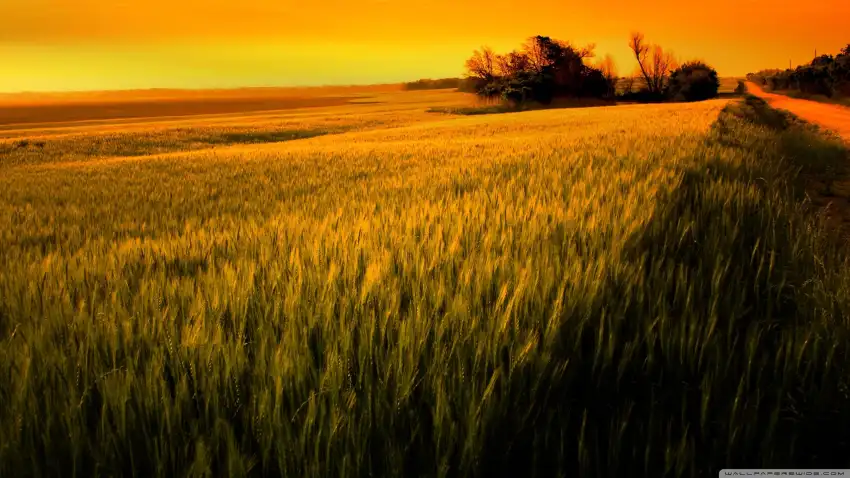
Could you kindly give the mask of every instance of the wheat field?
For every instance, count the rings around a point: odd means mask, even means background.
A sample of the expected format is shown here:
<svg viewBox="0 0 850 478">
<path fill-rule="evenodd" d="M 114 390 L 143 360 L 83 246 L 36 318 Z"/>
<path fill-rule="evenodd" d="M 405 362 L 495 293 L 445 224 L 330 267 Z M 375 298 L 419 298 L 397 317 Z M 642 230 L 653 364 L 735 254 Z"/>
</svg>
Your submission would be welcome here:
<svg viewBox="0 0 850 478">
<path fill-rule="evenodd" d="M 0 149 L 0 476 L 27 476 L 712 476 L 723 466 L 845 465 L 850 443 L 847 348 L 850 280 L 846 251 L 793 188 L 801 169 L 834 168 L 848 157 L 841 144 L 797 123 L 765 121 L 772 113 L 753 99 L 536 111 L 471 117 L 426 113 L 428 107 L 464 104 L 465 95 L 443 92 L 388 93 L 354 104 L 273 113 L 3 130 Z"/>
</svg>

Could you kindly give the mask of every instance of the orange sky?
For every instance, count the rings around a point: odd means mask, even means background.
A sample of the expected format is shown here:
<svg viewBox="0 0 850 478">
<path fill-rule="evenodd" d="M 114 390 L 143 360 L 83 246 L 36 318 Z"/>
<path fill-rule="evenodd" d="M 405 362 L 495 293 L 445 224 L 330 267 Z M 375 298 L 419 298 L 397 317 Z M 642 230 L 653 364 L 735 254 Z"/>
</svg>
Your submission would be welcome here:
<svg viewBox="0 0 850 478">
<path fill-rule="evenodd" d="M 0 0 L 0 92 L 147 88 L 154 87 L 199 88 L 253 86 L 378 83 L 461 75 L 464 61 L 474 49 L 485 43 L 500 51 L 510 50 L 530 35 L 541 34 L 581 44 L 595 42 L 597 54 L 612 53 L 621 71 L 630 72 L 634 65 L 626 45 L 629 31 L 640 28 L 649 40 L 673 49 L 681 59 L 702 58 L 716 67 L 721 76 L 734 76 L 758 69 L 807 62 L 817 51 L 834 53 L 850 41 L 850 0 L 712 0 L 704 2 L 710 9 L 702 11 L 685 7 L 689 2 L 680 0 L 532 2 L 521 0 Z"/>
</svg>

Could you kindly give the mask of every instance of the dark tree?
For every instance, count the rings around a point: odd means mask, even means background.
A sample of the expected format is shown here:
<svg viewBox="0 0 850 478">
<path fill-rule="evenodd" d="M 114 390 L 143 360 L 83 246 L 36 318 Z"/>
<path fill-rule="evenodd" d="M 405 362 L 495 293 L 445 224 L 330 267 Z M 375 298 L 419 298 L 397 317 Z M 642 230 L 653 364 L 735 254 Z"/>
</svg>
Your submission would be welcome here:
<svg viewBox="0 0 850 478">
<path fill-rule="evenodd" d="M 475 50 L 472 57 L 467 60 L 465 65 L 468 73 L 468 76 L 486 81 L 490 81 L 495 77 L 497 65 L 497 56 L 489 47 L 484 47 L 480 50 Z"/>
<path fill-rule="evenodd" d="M 637 32 L 633 32 L 630 38 L 629 46 L 633 53 L 638 63 L 639 69 L 646 83 L 646 88 L 651 95 L 660 95 L 666 86 L 670 71 L 676 66 L 676 61 L 672 52 L 666 51 L 661 47 L 657 45 L 650 45 L 645 39 L 644 34 Z"/>
<path fill-rule="evenodd" d="M 619 80 L 617 73 L 616 65 L 612 56 L 608 53 L 600 62 L 597 67 L 602 73 L 608 84 L 608 91 L 607 95 L 610 97 L 616 96 L 617 84 Z"/>
<path fill-rule="evenodd" d="M 699 101 L 717 97 L 720 84 L 716 70 L 708 65 L 700 61 L 687 62 L 672 72 L 667 89 L 667 97 L 675 101 Z"/>
<path fill-rule="evenodd" d="M 508 102 L 516 105 L 531 101 L 547 104 L 557 97 L 602 97 L 609 93 L 609 86 L 604 73 L 585 64 L 585 59 L 593 57 L 593 45 L 578 49 L 568 43 L 543 36 L 536 36 L 528 39 L 520 49 L 503 55 L 497 55 L 487 48 L 474 52 L 473 56 L 466 62 L 467 77 L 475 82 L 477 93 L 481 96 L 490 98 L 499 97 Z"/>
<path fill-rule="evenodd" d="M 828 55 L 824 54 L 826 55 L 821 55 L 813 59 L 811 63 L 812 66 L 827 66 L 833 63 L 834 59 L 832 55 Z"/>
<path fill-rule="evenodd" d="M 503 55 L 497 55 L 497 71 L 499 76 L 506 77 L 514 76 L 533 71 L 531 60 L 525 52 L 515 50 L 513 52 Z"/>
</svg>

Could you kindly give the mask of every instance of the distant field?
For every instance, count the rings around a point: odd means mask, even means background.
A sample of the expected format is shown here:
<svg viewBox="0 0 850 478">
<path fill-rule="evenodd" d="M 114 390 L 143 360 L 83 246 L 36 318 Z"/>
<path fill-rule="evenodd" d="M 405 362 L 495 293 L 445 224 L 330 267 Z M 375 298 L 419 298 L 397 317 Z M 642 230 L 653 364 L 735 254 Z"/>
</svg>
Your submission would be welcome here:
<svg viewBox="0 0 850 478">
<path fill-rule="evenodd" d="M 171 116 L 187 116 L 211 114 L 242 113 L 246 112 L 291 109 L 309 107 L 336 106 L 348 103 L 352 98 L 331 97 L 317 98 L 275 98 L 199 100 L 163 100 L 152 102 L 115 102 L 107 104 L 97 103 L 86 103 L 52 105 L 10 106 L 0 107 L 0 127 L 8 125 L 22 125 L 34 123 L 63 122 L 90 120 L 136 118 Z"/>
<path fill-rule="evenodd" d="M 25 104 L 101 103 L 161 100 L 222 99 L 257 98 L 282 98 L 305 97 L 340 96 L 394 92 L 402 90 L 402 84 L 387 84 L 381 85 L 332 86 L 312 87 L 281 87 L 189 90 L 171 89 L 160 89 L 109 91 L 57 92 L 42 92 L 0 93 L 0 105 Z"/>
<path fill-rule="evenodd" d="M 797 173 L 839 175 L 848 158 L 843 146 L 751 100 L 563 109 L 468 117 L 428 113 L 427 109 L 469 105 L 470 96 L 446 91 L 375 93 L 366 103 L 168 120 L 36 126 L 0 134 L 0 357 L 0 476 L 435 476 L 613 476 L 712 476 L 722 467 L 838 466 L 850 455 L 850 320 L 850 263 L 847 250 L 796 193 Z"/>
<path fill-rule="evenodd" d="M 343 105 L 379 94 L 391 93 L 402 88 L 398 85 L 377 85 L 358 87 L 285 88 L 260 88 L 225 90 L 149 90 L 118 92 L 97 92 L 22 94 L 0 94 L 0 130 L 27 127 L 34 124 L 61 123 L 87 121 L 131 119 L 245 113 Z"/>
<path fill-rule="evenodd" d="M 0 94 L 0 138 L 4 131 L 89 124 L 111 124 L 129 122 L 169 120 L 178 117 L 236 115 L 296 109 L 342 106 L 347 104 L 362 105 L 386 103 L 400 104 L 406 96 L 413 102 L 423 101 L 412 92 L 400 95 L 401 85 L 378 85 L 358 87 L 287 88 L 256 88 L 240 90 L 209 90 L 205 91 L 177 90 L 149 90 L 122 92 L 99 92 L 32 94 Z M 732 93 L 737 85 L 736 78 L 722 78 L 720 93 Z M 633 86 L 636 91 L 644 83 L 638 79 Z M 472 103 L 471 95 L 461 95 L 466 98 L 462 103 Z M 451 90 L 437 90 L 428 94 L 446 93 Z M 618 87 L 622 90 L 625 80 L 621 79 Z"/>
<path fill-rule="evenodd" d="M 739 81 L 743 81 L 745 79 L 742 77 L 740 78 L 735 77 L 731 78 L 720 78 L 720 86 L 719 93 L 729 93 L 734 92 L 738 85 Z"/>
<path fill-rule="evenodd" d="M 738 80 L 742 80 L 745 78 L 731 77 L 723 77 L 719 78 L 720 82 L 719 94 L 729 94 L 734 92 L 738 84 Z M 637 91 L 647 83 L 641 78 L 636 78 L 633 85 L 633 91 Z M 620 78 L 618 82 L 618 91 L 623 92 L 628 79 Z"/>
<path fill-rule="evenodd" d="M 377 94 L 364 99 L 354 99 L 341 106 L 315 106 L 274 111 L 260 111 L 213 115 L 196 115 L 189 117 L 158 117 L 34 124 L 0 127 L 0 168 L 28 164 L 102 161 L 109 158 L 138 156 L 203 149 L 232 144 L 272 143 L 323 135 L 395 127 L 437 119 L 438 115 L 424 114 L 424 109 L 432 105 L 451 107 L 475 105 L 472 95 L 447 91 L 426 92 L 393 92 Z"/>
</svg>

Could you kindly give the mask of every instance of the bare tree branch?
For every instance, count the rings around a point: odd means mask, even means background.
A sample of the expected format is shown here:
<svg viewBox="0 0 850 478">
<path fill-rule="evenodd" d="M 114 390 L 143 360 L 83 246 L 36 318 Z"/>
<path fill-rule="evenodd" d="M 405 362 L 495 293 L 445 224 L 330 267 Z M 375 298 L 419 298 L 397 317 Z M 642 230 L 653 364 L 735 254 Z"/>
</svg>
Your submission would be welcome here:
<svg viewBox="0 0 850 478">
<path fill-rule="evenodd" d="M 472 57 L 467 60 L 465 64 L 468 75 L 474 77 L 488 80 L 493 78 L 496 73 L 497 61 L 496 54 L 488 47 L 484 47 L 480 50 L 475 50 Z"/>
<path fill-rule="evenodd" d="M 649 46 L 645 43 L 645 39 L 643 34 L 639 32 L 633 32 L 631 35 L 629 46 L 638 62 L 641 74 L 642 74 L 646 82 L 648 88 L 652 91 L 654 85 L 650 78 L 647 68 L 647 57 L 649 50 Z"/>
<path fill-rule="evenodd" d="M 665 51 L 660 45 L 651 45 L 645 41 L 643 34 L 637 32 L 632 34 L 629 45 L 637 59 L 640 72 L 644 78 L 648 89 L 651 93 L 657 94 L 662 92 L 668 80 L 670 71 L 676 68 L 677 64 L 674 54 L 670 51 Z"/>
</svg>

